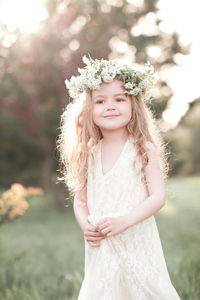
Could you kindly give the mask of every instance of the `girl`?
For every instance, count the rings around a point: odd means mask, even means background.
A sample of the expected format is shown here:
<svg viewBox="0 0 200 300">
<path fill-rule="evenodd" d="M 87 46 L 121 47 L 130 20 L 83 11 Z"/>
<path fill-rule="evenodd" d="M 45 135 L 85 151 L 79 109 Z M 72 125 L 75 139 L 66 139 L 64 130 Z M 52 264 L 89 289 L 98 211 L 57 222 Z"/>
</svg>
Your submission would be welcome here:
<svg viewBox="0 0 200 300">
<path fill-rule="evenodd" d="M 65 181 L 74 197 L 74 212 L 77 220 L 83 232 L 85 241 L 85 276 L 79 293 L 78 300 L 180 300 L 180 299 L 170 280 L 164 256 L 154 215 L 159 210 L 165 205 L 165 183 L 168 167 L 164 153 L 164 147 L 152 115 L 145 102 L 150 101 L 150 90 L 155 82 L 153 67 L 148 63 L 143 71 L 133 69 L 114 60 L 94 60 L 84 56 L 85 68 L 79 69 L 80 75 L 71 77 L 70 81 L 66 80 L 66 85 L 74 101 L 68 105 L 61 118 L 61 132 L 58 142 L 58 146 L 60 153 L 62 170 Z"/>
</svg>

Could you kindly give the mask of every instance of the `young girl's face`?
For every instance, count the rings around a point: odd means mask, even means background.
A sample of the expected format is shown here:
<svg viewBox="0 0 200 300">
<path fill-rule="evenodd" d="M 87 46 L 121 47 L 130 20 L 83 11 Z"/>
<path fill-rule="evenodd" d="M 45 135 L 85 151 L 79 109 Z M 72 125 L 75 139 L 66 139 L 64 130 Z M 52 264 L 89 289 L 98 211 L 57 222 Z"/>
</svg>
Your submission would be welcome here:
<svg viewBox="0 0 200 300">
<path fill-rule="evenodd" d="M 129 96 L 125 96 L 124 91 L 123 82 L 115 78 L 112 82 L 108 83 L 102 83 L 100 90 L 92 90 L 92 115 L 94 123 L 102 130 L 110 130 L 125 129 L 131 118 L 132 114 L 131 97 Z"/>
</svg>

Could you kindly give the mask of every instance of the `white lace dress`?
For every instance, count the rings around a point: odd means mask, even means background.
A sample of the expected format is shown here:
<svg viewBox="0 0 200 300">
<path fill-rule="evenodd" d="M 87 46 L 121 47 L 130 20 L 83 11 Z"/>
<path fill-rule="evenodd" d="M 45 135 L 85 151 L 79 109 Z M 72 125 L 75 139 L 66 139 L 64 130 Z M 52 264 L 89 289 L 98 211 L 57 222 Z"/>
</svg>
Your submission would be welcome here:
<svg viewBox="0 0 200 300">
<path fill-rule="evenodd" d="M 154 215 L 117 235 L 103 239 L 99 247 L 91 247 L 85 240 L 85 276 L 79 293 L 78 300 L 180 300 L 178 295 L 170 280 Z M 89 156 L 88 166 L 89 170 L 88 175 L 87 192 L 89 213 L 88 219 L 94 226 L 101 218 L 108 217 L 113 217 L 129 213 L 131 209 L 139 205 L 148 195 L 145 184 L 141 182 L 141 173 L 137 174 L 133 167 L 133 161 L 136 155 L 133 137 L 129 136 L 121 153 L 111 170 L 103 175 L 101 159 L 101 149 L 102 139 L 96 146 L 96 161 L 94 175 L 91 171 L 91 159 Z M 137 167 L 141 167 L 141 160 L 137 159 Z"/>
</svg>

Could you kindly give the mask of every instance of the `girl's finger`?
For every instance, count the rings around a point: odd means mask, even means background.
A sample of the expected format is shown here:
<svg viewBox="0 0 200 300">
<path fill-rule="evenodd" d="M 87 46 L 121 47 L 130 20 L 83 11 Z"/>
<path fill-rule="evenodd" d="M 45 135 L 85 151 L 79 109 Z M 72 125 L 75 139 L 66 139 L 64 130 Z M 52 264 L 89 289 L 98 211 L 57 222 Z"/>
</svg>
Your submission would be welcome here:
<svg viewBox="0 0 200 300">
<path fill-rule="evenodd" d="M 99 230 L 101 231 L 109 225 L 110 224 L 107 224 L 106 222 L 104 223 L 103 224 L 99 226 Z"/>
<path fill-rule="evenodd" d="M 110 231 L 107 235 L 107 237 L 112 236 L 113 236 L 113 233 L 111 232 Z"/>
<path fill-rule="evenodd" d="M 97 229 L 93 226 L 88 228 L 87 227 L 87 231 L 95 232 L 96 230 Z"/>
<path fill-rule="evenodd" d="M 90 232 L 88 231 L 83 234 L 86 236 L 101 236 L 101 232 Z"/>
<path fill-rule="evenodd" d="M 87 237 L 87 239 L 85 240 L 90 241 L 99 241 L 103 238 L 101 237 Z"/>
<path fill-rule="evenodd" d="M 104 234 L 105 235 L 110 232 L 112 231 L 111 228 L 108 227 L 100 231 Z"/>
</svg>

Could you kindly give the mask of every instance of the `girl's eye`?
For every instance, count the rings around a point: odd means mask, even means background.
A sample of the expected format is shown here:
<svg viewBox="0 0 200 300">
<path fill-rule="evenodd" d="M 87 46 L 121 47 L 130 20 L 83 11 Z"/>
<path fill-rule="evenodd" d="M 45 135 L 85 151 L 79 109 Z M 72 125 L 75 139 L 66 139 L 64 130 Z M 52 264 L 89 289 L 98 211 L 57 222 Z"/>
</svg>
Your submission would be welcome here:
<svg viewBox="0 0 200 300">
<path fill-rule="evenodd" d="M 94 103 L 99 104 L 103 103 L 103 100 L 98 100 Z"/>
<path fill-rule="evenodd" d="M 119 102 L 121 102 L 126 101 L 122 98 L 117 98 L 116 100 Z"/>
</svg>

